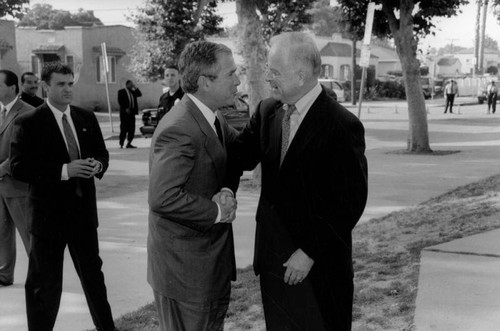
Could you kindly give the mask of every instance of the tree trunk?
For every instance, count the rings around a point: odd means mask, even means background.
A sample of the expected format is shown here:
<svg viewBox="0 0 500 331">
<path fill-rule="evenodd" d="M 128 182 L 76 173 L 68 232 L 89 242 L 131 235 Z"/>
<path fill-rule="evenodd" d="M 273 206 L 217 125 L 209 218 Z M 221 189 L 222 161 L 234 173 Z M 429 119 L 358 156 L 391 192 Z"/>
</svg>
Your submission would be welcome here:
<svg viewBox="0 0 500 331">
<path fill-rule="evenodd" d="M 262 33 L 261 23 L 257 13 L 257 7 L 254 0 L 236 0 L 236 11 L 238 18 L 238 41 L 240 49 L 246 65 L 246 72 L 249 100 L 250 112 L 253 113 L 258 103 L 269 96 L 269 89 L 265 80 L 265 65 L 267 62 L 267 51 Z M 260 165 L 253 171 L 253 180 L 254 184 L 260 184 L 261 176 Z"/>
<path fill-rule="evenodd" d="M 351 60 L 352 58 L 351 67 L 351 101 L 352 105 L 356 105 L 356 79 L 355 74 L 356 70 L 356 44 L 357 40 L 356 36 L 352 35 L 352 49 Z"/>
<path fill-rule="evenodd" d="M 475 29 L 474 50 L 474 64 L 473 73 L 474 75 L 478 73 L 478 69 L 479 49 L 480 29 L 481 23 L 481 12 L 482 0 L 476 0 L 477 9 L 476 10 L 476 22 Z"/>
<path fill-rule="evenodd" d="M 485 32 L 487 16 L 487 12 L 488 4 L 489 0 L 485 0 L 483 1 L 482 14 L 482 18 L 481 31 L 479 45 L 479 69 L 482 74 L 486 73 L 485 72 L 484 63 L 484 46 Z"/>
<path fill-rule="evenodd" d="M 262 34 L 261 22 L 257 14 L 257 8 L 254 1 L 246 0 L 236 0 L 236 10 L 238 18 L 238 41 L 240 49 L 246 65 L 246 72 L 248 87 L 249 102 L 252 113 L 259 101 L 269 96 L 269 89 L 265 80 L 265 66 L 267 59 L 267 52 L 264 40 Z"/>
<path fill-rule="evenodd" d="M 402 1 L 399 24 L 395 23 L 394 18 L 390 25 L 391 31 L 394 37 L 397 51 L 401 61 L 406 94 L 408 103 L 409 125 L 409 131 L 407 143 L 407 151 L 414 153 L 428 153 L 432 152 L 429 142 L 426 107 L 421 85 L 420 78 L 419 61 L 417 60 L 416 53 L 418 43 L 414 36 L 413 29 L 413 19 L 411 15 L 414 7 L 413 1 L 406 1 Z"/>
</svg>

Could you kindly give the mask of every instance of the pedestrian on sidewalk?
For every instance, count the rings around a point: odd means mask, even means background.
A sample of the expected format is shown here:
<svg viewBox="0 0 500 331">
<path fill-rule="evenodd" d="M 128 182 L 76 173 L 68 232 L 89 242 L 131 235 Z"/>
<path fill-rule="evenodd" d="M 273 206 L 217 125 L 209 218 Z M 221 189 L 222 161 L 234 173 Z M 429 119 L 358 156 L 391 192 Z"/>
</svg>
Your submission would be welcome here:
<svg viewBox="0 0 500 331">
<path fill-rule="evenodd" d="M 107 294 L 99 251 L 97 227 L 98 223 L 94 177 L 102 178 L 108 166 L 109 157 L 98 122 L 93 112 L 71 106 L 74 76 L 71 68 L 58 62 L 46 64 L 42 71 L 42 85 L 47 94 L 47 100 L 45 104 L 18 117 L 15 124 L 11 148 L 11 170 L 13 177 L 30 184 L 30 198 L 32 202 L 31 247 L 26 284 L 26 307 L 29 331 L 40 330 L 48 331 L 53 329 L 59 309 L 62 292 L 64 251 L 67 246 L 83 288 L 94 324 L 98 330 L 110 331 L 115 329 Z"/>
<path fill-rule="evenodd" d="M 491 81 L 487 88 L 487 97 L 488 109 L 487 114 L 490 114 L 490 108 L 492 114 L 495 114 L 496 110 L 496 106 L 498 89 L 496 86 L 494 81 Z"/>
<path fill-rule="evenodd" d="M 450 112 L 451 113 L 453 113 L 454 98 L 458 91 L 458 88 L 456 83 L 454 80 L 450 80 L 447 84 L 445 88 L 446 104 L 444 113 L 446 114 L 449 106 Z"/>
<path fill-rule="evenodd" d="M 137 98 L 142 96 L 141 92 L 135 85 L 133 81 L 127 79 L 126 83 L 126 87 L 118 91 L 118 101 L 120 108 L 120 129 L 119 142 L 120 148 L 123 148 L 124 143 L 127 138 L 127 143 L 126 148 L 137 148 L 132 143 L 135 133 L 135 117 L 138 113 L 138 107 Z"/>
<path fill-rule="evenodd" d="M 31 207 L 29 196 L 29 187 L 27 183 L 16 180 L 12 177 L 10 169 L 10 144 L 13 133 L 14 121 L 18 116 L 33 109 L 34 108 L 17 97 L 19 90 L 18 78 L 14 72 L 7 70 L 0 70 L 0 286 L 8 286 L 12 284 L 14 280 L 14 272 L 16 260 L 16 236 L 15 229 L 17 228 L 24 245 L 26 251 L 29 255 L 30 241 L 30 236 L 28 230 L 29 219 L 30 215 L 29 211 Z"/>
</svg>

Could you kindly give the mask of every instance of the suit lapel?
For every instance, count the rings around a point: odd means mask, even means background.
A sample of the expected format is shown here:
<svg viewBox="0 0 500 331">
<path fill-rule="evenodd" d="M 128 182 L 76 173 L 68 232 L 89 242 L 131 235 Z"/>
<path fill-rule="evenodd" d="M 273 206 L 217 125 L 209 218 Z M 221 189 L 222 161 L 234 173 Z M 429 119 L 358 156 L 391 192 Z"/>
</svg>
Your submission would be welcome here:
<svg viewBox="0 0 500 331">
<path fill-rule="evenodd" d="M 221 145 L 217 136 L 213 129 L 206 119 L 202 113 L 190 98 L 186 94 L 182 100 L 185 100 L 186 106 L 187 111 L 192 115 L 204 136 L 205 136 L 205 146 L 204 146 L 207 151 L 207 153 L 215 165 L 216 172 L 219 180 L 223 180 L 225 172 L 226 158 L 226 153 L 223 146 Z"/>
<path fill-rule="evenodd" d="M 19 114 L 19 110 L 22 108 L 22 104 L 20 100 L 18 99 L 14 104 L 8 113 L 5 119 L 0 126 L 0 134 L 2 134 L 9 125 L 17 116 Z"/>
<path fill-rule="evenodd" d="M 70 113 L 75 129 L 77 135 L 78 143 L 80 151 L 80 156 L 83 160 L 85 154 L 87 156 L 85 146 L 86 148 L 85 137 L 83 136 L 84 132 L 88 129 L 85 126 L 85 122 L 84 118 L 82 118 L 81 114 L 77 111 L 71 106 L 70 107 Z"/>
<path fill-rule="evenodd" d="M 322 132 L 323 128 L 327 123 L 323 120 L 324 116 L 323 115 L 325 111 L 331 111 L 325 104 L 325 98 L 326 94 L 323 90 L 309 110 L 299 127 L 293 139 L 290 144 L 282 165 L 280 171 L 287 167 L 289 164 L 293 164 L 295 159 L 300 156 L 303 151 L 307 148 L 312 138 Z"/>
<path fill-rule="evenodd" d="M 272 160 L 273 170 L 278 174 L 280 167 L 281 151 L 282 129 L 282 123 L 284 114 L 283 103 L 277 103 L 273 112 L 269 115 L 269 119 L 272 123 L 271 126 L 272 130 L 270 139 L 271 145 L 270 155 L 272 156 Z"/>
<path fill-rule="evenodd" d="M 49 141 L 52 140 L 51 142 L 53 145 L 51 146 L 54 150 L 59 151 L 64 154 L 68 162 L 70 159 L 66 144 L 61 131 L 54 115 L 51 110 L 47 104 L 42 106 L 41 110 L 44 114 L 46 121 L 44 128 L 44 132 L 47 134 Z"/>
</svg>

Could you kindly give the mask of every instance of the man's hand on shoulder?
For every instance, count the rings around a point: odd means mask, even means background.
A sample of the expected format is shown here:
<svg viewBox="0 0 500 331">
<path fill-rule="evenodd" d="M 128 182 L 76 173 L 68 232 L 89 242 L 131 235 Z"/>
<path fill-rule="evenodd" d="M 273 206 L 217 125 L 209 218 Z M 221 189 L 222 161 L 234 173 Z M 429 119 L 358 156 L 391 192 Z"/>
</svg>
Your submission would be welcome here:
<svg viewBox="0 0 500 331">
<path fill-rule="evenodd" d="M 68 177 L 71 178 L 75 177 L 88 179 L 94 176 L 98 171 L 102 165 L 99 166 L 100 163 L 90 158 L 85 159 L 80 159 L 74 160 L 67 164 Z"/>
<path fill-rule="evenodd" d="M 284 282 L 290 285 L 294 285 L 298 284 L 304 280 L 307 276 L 313 266 L 314 262 L 303 250 L 299 248 L 294 252 L 291 256 L 283 265 L 286 269 L 284 277 Z"/>
<path fill-rule="evenodd" d="M 234 221 L 236 215 L 237 203 L 232 192 L 228 190 L 223 190 L 217 193 L 211 200 L 215 202 L 219 205 L 221 212 L 221 218 L 220 223 L 230 223 Z"/>
</svg>

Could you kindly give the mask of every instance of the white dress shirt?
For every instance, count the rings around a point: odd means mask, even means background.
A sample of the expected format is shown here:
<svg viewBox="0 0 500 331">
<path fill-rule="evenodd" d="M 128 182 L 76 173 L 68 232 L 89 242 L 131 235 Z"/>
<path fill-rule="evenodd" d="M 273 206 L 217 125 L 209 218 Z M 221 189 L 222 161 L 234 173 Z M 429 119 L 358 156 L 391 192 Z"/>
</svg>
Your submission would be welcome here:
<svg viewBox="0 0 500 331">
<path fill-rule="evenodd" d="M 215 112 L 214 112 L 202 102 L 193 95 L 189 93 L 187 93 L 187 95 L 195 104 L 201 112 L 217 136 L 217 132 L 215 126 L 215 121 L 216 117 Z M 215 223 L 219 223 L 221 220 L 221 209 L 220 205 L 216 202 L 218 209 L 218 214 Z M 222 188 L 221 191 L 226 191 L 231 192 L 234 198 L 234 194 L 231 189 L 227 188 Z"/>
<path fill-rule="evenodd" d="M 77 133 L 70 113 L 70 106 L 68 105 L 64 111 L 61 111 L 56 108 L 50 103 L 49 99 L 47 99 L 47 104 L 54 115 L 62 136 L 65 142 L 67 148 L 68 150 L 68 144 L 64 132 L 62 120 L 64 114 L 66 114 L 66 117 L 75 138 L 79 151 L 81 151 Z M 69 177 L 67 169 L 67 164 L 64 164 L 62 168 L 61 175 L 61 180 L 69 180 Z"/>
<path fill-rule="evenodd" d="M 18 99 L 17 95 L 11 102 L 6 105 L 2 106 L 6 109 L 5 113 L 5 117 L 6 117 L 13 106 Z M 0 108 L 1 110 L 1 106 Z"/>
<path fill-rule="evenodd" d="M 291 143 L 303 120 L 307 114 L 310 108 L 321 93 L 322 89 L 318 82 L 317 85 L 313 87 L 310 91 L 295 103 L 295 106 L 297 110 L 292 113 L 290 117 L 290 134 L 288 142 L 288 148 Z"/>
</svg>

